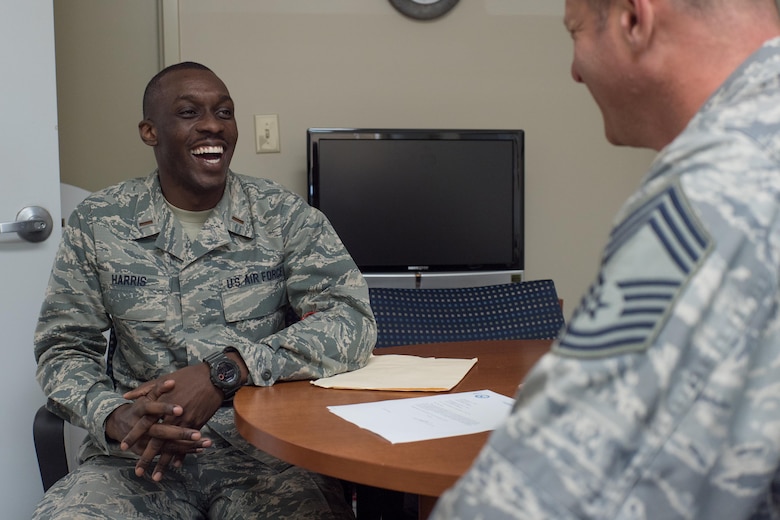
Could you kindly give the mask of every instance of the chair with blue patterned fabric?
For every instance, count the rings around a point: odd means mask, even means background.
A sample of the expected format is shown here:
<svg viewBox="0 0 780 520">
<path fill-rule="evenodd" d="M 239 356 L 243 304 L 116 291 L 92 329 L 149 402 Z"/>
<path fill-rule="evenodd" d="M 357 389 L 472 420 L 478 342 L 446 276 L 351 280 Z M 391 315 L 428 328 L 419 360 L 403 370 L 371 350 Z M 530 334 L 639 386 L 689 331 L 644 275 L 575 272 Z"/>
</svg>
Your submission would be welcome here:
<svg viewBox="0 0 780 520">
<path fill-rule="evenodd" d="M 530 281 L 475 287 L 423 289 L 370 288 L 371 305 L 377 320 L 378 336 L 377 347 L 436 342 L 502 339 L 554 339 L 564 325 L 564 318 L 553 280 L 534 280 Z"/>
<path fill-rule="evenodd" d="M 555 339 L 564 326 L 562 305 L 552 280 L 529 281 L 477 287 L 416 289 L 408 288 L 369 288 L 371 305 L 377 321 L 377 348 L 424 343 L 458 341 L 511 339 Z M 412 497 L 399 492 L 356 484 L 357 495 L 357 520 L 368 520 L 394 518 L 416 518 Z"/>
</svg>

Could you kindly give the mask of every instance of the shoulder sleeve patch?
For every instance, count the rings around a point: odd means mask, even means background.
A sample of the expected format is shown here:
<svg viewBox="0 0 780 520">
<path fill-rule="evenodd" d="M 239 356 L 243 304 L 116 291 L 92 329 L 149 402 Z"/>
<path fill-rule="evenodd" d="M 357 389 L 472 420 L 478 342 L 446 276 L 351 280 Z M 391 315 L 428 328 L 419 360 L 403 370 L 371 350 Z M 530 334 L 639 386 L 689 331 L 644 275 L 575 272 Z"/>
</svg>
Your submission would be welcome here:
<svg viewBox="0 0 780 520">
<path fill-rule="evenodd" d="M 557 354 L 578 357 L 601 357 L 619 353 L 642 351 L 650 345 L 668 317 L 669 311 L 690 278 L 697 270 L 712 249 L 712 241 L 688 203 L 679 186 L 674 185 L 638 207 L 613 229 L 606 247 L 599 275 L 574 313 L 560 341 L 552 348 Z"/>
</svg>

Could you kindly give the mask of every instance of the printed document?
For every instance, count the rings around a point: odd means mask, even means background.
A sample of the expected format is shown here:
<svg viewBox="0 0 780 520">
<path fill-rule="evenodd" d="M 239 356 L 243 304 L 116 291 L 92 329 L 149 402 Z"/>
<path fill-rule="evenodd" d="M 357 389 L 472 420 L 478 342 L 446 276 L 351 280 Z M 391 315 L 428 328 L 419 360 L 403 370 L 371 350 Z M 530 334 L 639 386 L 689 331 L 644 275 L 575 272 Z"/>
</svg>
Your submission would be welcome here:
<svg viewBox="0 0 780 520">
<path fill-rule="evenodd" d="M 381 436 L 394 444 L 470 434 L 493 430 L 503 422 L 509 414 L 515 400 L 489 390 L 471 392 L 455 393 L 413 398 L 389 400 L 349 405 L 329 406 L 331 412 L 346 420 Z"/>
</svg>

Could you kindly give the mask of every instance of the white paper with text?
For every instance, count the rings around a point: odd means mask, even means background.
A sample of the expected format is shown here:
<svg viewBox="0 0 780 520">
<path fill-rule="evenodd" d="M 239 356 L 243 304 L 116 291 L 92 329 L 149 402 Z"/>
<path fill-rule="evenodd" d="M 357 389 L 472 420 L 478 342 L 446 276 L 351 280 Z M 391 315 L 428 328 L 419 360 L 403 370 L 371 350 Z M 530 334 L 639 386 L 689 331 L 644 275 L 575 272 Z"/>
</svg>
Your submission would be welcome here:
<svg viewBox="0 0 780 520">
<path fill-rule="evenodd" d="M 514 403 L 513 399 L 489 390 L 476 391 L 412 398 L 388 400 L 349 405 L 329 406 L 331 412 L 346 420 L 381 436 L 394 444 L 470 434 L 493 430 L 501 424 L 509 414 Z"/>
</svg>

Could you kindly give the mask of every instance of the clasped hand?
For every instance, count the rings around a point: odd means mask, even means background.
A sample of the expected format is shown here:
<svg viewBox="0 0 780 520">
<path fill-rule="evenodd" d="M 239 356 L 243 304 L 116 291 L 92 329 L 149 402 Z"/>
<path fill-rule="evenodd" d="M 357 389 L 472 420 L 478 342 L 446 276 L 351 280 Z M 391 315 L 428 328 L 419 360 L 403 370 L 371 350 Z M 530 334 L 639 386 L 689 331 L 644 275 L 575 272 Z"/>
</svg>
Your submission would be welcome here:
<svg viewBox="0 0 780 520">
<path fill-rule="evenodd" d="M 159 457 L 151 474 L 154 481 L 160 481 L 167 467 L 172 464 L 176 467 L 180 466 L 188 453 L 199 453 L 212 445 L 211 440 L 203 437 L 199 430 L 213 415 L 222 403 L 221 392 L 210 383 L 208 368 L 205 364 L 189 366 L 146 383 L 124 394 L 124 398 L 133 400 L 132 404 L 122 405 L 109 415 L 106 425 L 106 432 L 109 437 L 120 442 L 121 450 L 130 450 L 140 456 L 136 466 L 136 475 L 140 477 L 149 469 L 155 457 Z"/>
</svg>

